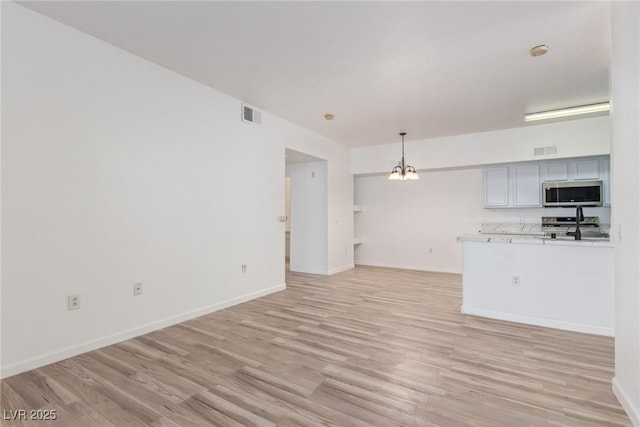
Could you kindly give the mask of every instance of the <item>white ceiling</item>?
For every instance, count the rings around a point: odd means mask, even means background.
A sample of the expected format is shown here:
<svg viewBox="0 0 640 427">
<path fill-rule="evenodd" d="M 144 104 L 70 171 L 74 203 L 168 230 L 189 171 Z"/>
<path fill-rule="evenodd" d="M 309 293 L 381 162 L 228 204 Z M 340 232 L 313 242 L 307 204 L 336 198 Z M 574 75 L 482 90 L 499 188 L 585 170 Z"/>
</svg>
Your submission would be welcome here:
<svg viewBox="0 0 640 427">
<path fill-rule="evenodd" d="M 119 2 L 65 1 L 22 2 L 23 5 L 292 122 L 350 146 L 397 142 L 399 131 L 406 130 L 410 140 L 523 126 L 523 113 L 598 102 L 608 100 L 609 32 L 609 3 L 596 1 L 544 2 L 508 1 L 436 2 L 215 2 L 161 1 Z M 528 55 L 529 48 L 544 43 L 551 49 L 547 55 L 535 58 Z M 324 113 L 335 113 L 335 121 L 324 121 Z"/>
</svg>

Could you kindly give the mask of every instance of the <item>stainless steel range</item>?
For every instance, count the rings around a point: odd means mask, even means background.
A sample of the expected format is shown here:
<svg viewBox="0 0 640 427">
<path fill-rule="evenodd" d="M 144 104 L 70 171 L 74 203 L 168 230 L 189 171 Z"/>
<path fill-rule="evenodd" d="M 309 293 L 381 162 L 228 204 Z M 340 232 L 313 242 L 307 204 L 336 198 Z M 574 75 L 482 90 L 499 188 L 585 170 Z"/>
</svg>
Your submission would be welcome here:
<svg viewBox="0 0 640 427">
<path fill-rule="evenodd" d="M 576 216 L 570 216 L 568 217 L 542 217 L 541 226 L 541 230 L 553 238 L 558 237 L 565 236 L 569 233 L 574 233 L 576 228 Z M 597 238 L 605 238 L 609 237 L 608 233 L 602 231 L 600 227 L 600 221 L 598 216 L 585 216 L 580 225 L 582 231 L 582 235 L 586 237 Z"/>
</svg>

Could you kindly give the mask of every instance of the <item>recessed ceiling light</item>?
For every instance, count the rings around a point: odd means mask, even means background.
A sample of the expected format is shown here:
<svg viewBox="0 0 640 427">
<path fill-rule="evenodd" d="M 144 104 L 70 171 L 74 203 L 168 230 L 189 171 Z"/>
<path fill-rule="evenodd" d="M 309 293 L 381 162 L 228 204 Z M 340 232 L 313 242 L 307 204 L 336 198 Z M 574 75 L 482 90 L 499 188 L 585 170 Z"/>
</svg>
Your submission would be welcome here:
<svg viewBox="0 0 640 427">
<path fill-rule="evenodd" d="M 325 120 L 326 120 L 330 121 L 334 119 L 334 115 L 329 113 L 324 115 Z"/>
<path fill-rule="evenodd" d="M 547 45 L 543 44 L 534 47 L 530 49 L 530 55 L 534 57 L 541 56 L 547 53 L 549 49 Z"/>
<path fill-rule="evenodd" d="M 526 121 L 531 121 L 551 119 L 570 116 L 585 114 L 608 111 L 610 110 L 610 106 L 609 102 L 572 107 L 568 108 L 532 113 L 525 114 L 524 119 Z"/>
</svg>

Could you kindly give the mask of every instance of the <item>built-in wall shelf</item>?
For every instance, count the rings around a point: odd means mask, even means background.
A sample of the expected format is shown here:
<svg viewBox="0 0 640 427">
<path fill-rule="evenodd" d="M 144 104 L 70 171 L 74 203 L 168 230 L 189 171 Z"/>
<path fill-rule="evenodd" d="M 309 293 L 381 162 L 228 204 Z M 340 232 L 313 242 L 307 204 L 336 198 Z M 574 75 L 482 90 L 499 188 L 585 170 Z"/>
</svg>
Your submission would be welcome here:
<svg viewBox="0 0 640 427">
<path fill-rule="evenodd" d="M 362 210 L 364 210 L 362 206 L 360 205 L 355 205 L 354 203 L 353 207 L 354 217 L 354 231 L 356 227 L 355 221 L 356 223 L 356 217 L 359 216 L 354 214 L 364 211 Z M 361 237 L 354 237 L 353 242 L 354 246 L 358 245 L 364 242 L 364 239 Z"/>
</svg>

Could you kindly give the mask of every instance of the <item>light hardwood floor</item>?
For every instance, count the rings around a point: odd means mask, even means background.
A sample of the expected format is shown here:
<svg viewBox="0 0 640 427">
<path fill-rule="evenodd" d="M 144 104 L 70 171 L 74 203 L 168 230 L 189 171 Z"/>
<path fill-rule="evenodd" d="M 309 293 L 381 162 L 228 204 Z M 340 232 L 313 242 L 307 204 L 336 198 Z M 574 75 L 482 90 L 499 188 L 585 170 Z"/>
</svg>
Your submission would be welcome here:
<svg viewBox="0 0 640 427">
<path fill-rule="evenodd" d="M 613 339 L 461 315 L 461 277 L 456 275 L 367 267 L 361 267 L 329 277 L 287 273 L 287 290 L 3 380 L 1 405 L 5 418 L 9 410 L 56 409 L 57 421 L 30 423 L 4 420 L 2 425 L 99 426 L 221 426 L 252 425 L 305 426 L 326 425 L 349 426 L 627 426 L 631 424 L 610 390 L 613 373 Z"/>
</svg>

